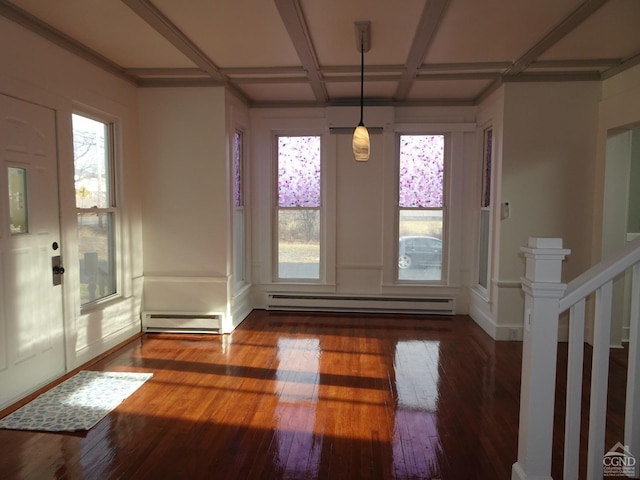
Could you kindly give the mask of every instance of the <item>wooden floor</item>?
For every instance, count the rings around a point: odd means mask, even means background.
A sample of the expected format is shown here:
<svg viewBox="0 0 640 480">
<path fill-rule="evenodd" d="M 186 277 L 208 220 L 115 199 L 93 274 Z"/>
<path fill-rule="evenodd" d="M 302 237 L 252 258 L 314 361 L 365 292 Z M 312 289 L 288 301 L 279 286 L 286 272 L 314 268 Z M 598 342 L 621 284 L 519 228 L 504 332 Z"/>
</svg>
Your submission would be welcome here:
<svg viewBox="0 0 640 480">
<path fill-rule="evenodd" d="M 0 478 L 5 479 L 361 479 L 509 479 L 511 467 L 517 456 L 517 435 L 521 342 L 494 342 L 467 316 L 437 318 L 412 316 L 307 314 L 254 311 L 233 334 L 220 336 L 163 334 L 142 336 L 90 367 L 94 370 L 152 372 L 155 376 L 90 431 L 79 435 L 0 430 Z"/>
</svg>

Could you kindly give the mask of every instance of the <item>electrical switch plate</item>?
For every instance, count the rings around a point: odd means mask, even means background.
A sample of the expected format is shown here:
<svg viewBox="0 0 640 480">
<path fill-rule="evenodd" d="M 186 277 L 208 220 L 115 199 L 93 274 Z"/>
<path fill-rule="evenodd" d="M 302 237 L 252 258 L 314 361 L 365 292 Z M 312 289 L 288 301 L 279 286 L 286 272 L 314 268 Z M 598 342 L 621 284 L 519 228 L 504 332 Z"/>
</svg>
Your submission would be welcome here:
<svg viewBox="0 0 640 480">
<path fill-rule="evenodd" d="M 509 202 L 505 202 L 503 203 L 502 204 L 502 212 L 501 216 L 503 220 L 509 218 L 510 214 L 510 206 Z"/>
</svg>

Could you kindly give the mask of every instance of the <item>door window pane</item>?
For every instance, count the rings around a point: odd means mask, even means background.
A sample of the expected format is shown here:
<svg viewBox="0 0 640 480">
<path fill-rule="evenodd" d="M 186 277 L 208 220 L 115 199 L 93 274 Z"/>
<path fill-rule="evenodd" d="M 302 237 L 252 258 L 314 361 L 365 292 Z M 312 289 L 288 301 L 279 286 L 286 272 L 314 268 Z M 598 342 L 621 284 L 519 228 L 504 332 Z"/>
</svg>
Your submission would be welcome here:
<svg viewBox="0 0 640 480">
<path fill-rule="evenodd" d="M 10 216 L 10 230 L 11 234 L 27 233 L 28 231 L 27 172 L 25 168 L 8 167 L 9 212 Z"/>
</svg>

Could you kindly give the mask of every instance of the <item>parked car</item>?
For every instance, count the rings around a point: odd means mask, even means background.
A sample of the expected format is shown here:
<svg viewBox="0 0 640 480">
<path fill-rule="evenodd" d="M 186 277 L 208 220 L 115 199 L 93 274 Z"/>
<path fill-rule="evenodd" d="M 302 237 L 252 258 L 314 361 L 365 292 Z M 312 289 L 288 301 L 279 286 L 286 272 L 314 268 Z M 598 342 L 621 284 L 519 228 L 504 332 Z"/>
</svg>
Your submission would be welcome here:
<svg viewBox="0 0 640 480">
<path fill-rule="evenodd" d="M 399 238 L 399 253 L 398 268 L 403 269 L 422 267 L 434 267 L 441 268 L 442 264 L 442 243 L 440 239 L 428 236 L 404 236 Z"/>
</svg>

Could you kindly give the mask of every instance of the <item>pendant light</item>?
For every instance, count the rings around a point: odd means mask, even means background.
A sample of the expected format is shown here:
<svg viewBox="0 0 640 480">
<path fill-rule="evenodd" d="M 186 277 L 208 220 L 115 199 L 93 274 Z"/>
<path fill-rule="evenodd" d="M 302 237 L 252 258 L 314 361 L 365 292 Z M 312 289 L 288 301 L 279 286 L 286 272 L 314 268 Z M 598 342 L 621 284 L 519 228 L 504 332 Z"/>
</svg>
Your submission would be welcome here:
<svg viewBox="0 0 640 480">
<path fill-rule="evenodd" d="M 360 100 L 360 121 L 354 132 L 353 137 L 352 146 L 355 160 L 361 162 L 365 162 L 369 160 L 370 150 L 370 141 L 368 131 L 364 124 L 363 119 L 364 87 L 364 63 L 365 41 L 365 34 L 369 34 L 369 22 L 356 22 L 356 30 L 359 34 L 361 57 L 361 77 Z"/>
</svg>

